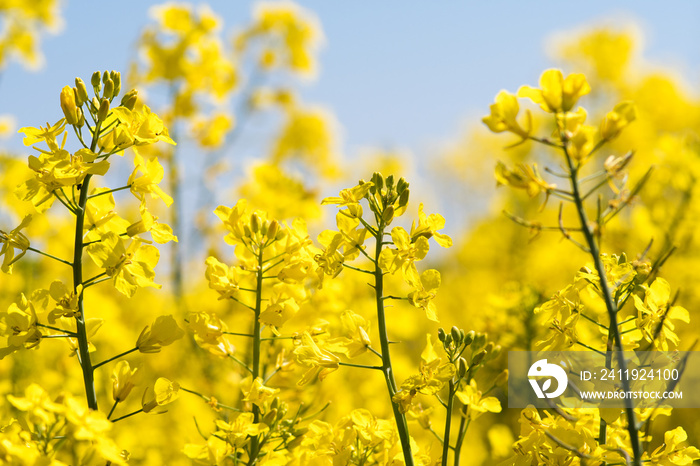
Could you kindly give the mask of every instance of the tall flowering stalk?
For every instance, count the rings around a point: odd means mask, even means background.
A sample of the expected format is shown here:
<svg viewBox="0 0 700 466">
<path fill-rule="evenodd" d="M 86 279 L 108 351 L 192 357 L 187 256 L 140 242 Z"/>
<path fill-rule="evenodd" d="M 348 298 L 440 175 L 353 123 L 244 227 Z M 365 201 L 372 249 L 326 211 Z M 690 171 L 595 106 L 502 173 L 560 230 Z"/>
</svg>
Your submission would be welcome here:
<svg viewBox="0 0 700 466">
<path fill-rule="evenodd" d="M 521 165 L 513 171 L 500 162 L 495 171 L 498 183 L 526 190 L 532 196 L 543 193 L 573 204 L 579 222 L 576 228 L 565 227 L 562 218 L 563 203 L 559 210 L 559 226 L 550 228 L 559 230 L 565 238 L 590 255 L 594 265 L 595 287 L 607 310 L 608 325 L 600 325 L 607 330 L 607 352 L 616 352 L 618 367 L 624 372 L 628 368 L 622 352 L 625 347 L 618 317 L 620 305 L 627 301 L 637 282 L 631 279 L 637 272 L 632 268 L 628 274 L 609 283 L 610 265 L 606 269 L 605 256 L 600 251 L 602 233 L 606 225 L 632 200 L 649 176 L 650 171 L 631 189 L 616 184 L 617 180 L 624 179 L 622 172 L 633 154 L 607 159 L 602 170 L 584 179 L 580 171 L 606 143 L 615 137 L 636 118 L 635 106 L 630 102 L 622 102 L 606 115 L 598 129 L 585 124 L 587 113 L 583 108 L 574 109 L 578 99 L 591 91 L 583 74 L 571 74 L 565 78 L 560 70 L 547 70 L 541 76 L 539 89 L 523 85 L 518 92 L 518 96 L 528 98 L 553 116 L 555 129 L 552 138 L 539 138 L 532 135 L 531 115 L 527 112 L 527 123 L 524 128 L 517 120 L 519 109 L 517 97 L 504 91 L 499 93 L 489 115 L 482 120 L 494 132 L 510 132 L 517 135 L 521 142 L 531 140 L 556 149 L 563 157 L 565 172 L 559 176 L 568 180 L 570 190 L 561 189 L 541 177 L 536 166 Z M 632 400 L 627 398 L 624 403 L 633 464 L 641 465 L 643 452 L 639 432 L 639 427 Z M 572 327 L 578 320 L 577 316 L 567 320 L 557 319 L 560 337 L 545 343 L 544 349 L 559 349 L 560 344 L 580 344 Z M 598 196 L 596 216 L 591 222 L 585 201 L 606 184 L 613 188 L 613 197 L 603 207 L 602 194 Z M 601 415 L 598 443 L 606 444 L 606 422 Z M 622 378 L 622 390 L 629 391 L 629 381 Z M 532 227 L 536 224 L 513 217 L 518 222 Z M 592 188 L 585 189 L 583 183 L 597 180 Z M 624 294 L 620 285 L 632 282 Z M 612 362 L 609 356 L 605 364 L 610 367 Z M 576 233 L 582 235 L 582 241 L 575 238 Z"/>
<path fill-rule="evenodd" d="M 295 425 L 307 409 L 300 407 L 293 418 L 285 418 L 288 405 L 275 395 L 281 390 L 269 386 L 276 374 L 290 367 L 290 362 L 285 357 L 284 342 L 311 339 L 312 332 L 283 336 L 280 329 L 294 316 L 307 296 L 305 280 L 313 277 L 313 256 L 309 249 L 310 243 L 303 220 L 296 221 L 290 226 L 281 224 L 261 210 L 251 210 L 245 200 L 241 200 L 232 207 L 220 206 L 214 211 L 227 228 L 226 243 L 235 246 L 236 263 L 230 266 L 211 255 L 206 261 L 206 275 L 210 288 L 216 291 L 222 300 L 237 302 L 236 311 L 243 309 L 253 314 L 250 332 L 230 332 L 224 320 L 212 312 L 202 311 L 192 312 L 188 318 L 196 343 L 214 356 L 230 359 L 244 370 L 247 376 L 240 388 L 243 396 L 235 403 L 221 404 L 216 399 L 189 388 L 183 390 L 201 397 L 217 410 L 225 409 L 234 413 L 233 418 L 227 417 L 216 422 L 216 430 L 209 437 L 206 445 L 188 444 L 184 453 L 195 461 L 209 458 L 213 448 L 243 464 L 253 465 L 262 459 L 282 455 L 286 446 L 298 436 Z M 245 339 L 244 350 L 236 349 L 231 342 L 232 338 Z M 276 352 L 274 359 L 264 357 Z"/>
<path fill-rule="evenodd" d="M 112 103 L 120 95 L 121 79 L 119 72 L 94 72 L 91 82 L 94 97 L 89 98 L 87 87 L 80 78 L 76 78 L 75 87 L 65 86 L 60 95 L 60 105 L 65 117 L 52 126 L 22 129 L 27 147 L 43 141 L 48 149 L 35 148 L 40 152 L 39 157 L 29 156 L 29 166 L 37 175 L 17 187 L 18 198 L 31 202 L 40 213 L 47 211 L 57 199 L 75 218 L 73 261 L 64 260 L 30 247 L 28 238 L 21 249 L 35 251 L 70 266 L 72 270 L 73 287 L 69 290 L 61 281 L 55 281 L 47 293 L 56 307 L 49 312 L 47 325 L 34 318 L 32 324 L 40 338 L 67 337 L 81 365 L 87 403 L 90 409 L 97 410 L 98 404 L 93 370 L 103 364 L 93 364 L 90 352 L 90 340 L 101 324 L 101 320 L 88 318 L 84 303 L 84 294 L 87 288 L 111 280 L 117 290 L 130 297 L 141 287 L 160 287 L 153 280 L 155 276 L 153 268 L 158 261 L 158 251 L 138 235 L 150 232 L 154 240 L 163 243 L 176 239 L 167 225 L 158 223 L 147 207 L 146 195 L 160 198 L 169 203 L 170 198 L 158 188 L 159 166 L 157 159 L 146 161 L 136 151 L 136 147 L 163 141 L 173 144 L 161 120 L 146 107 L 136 108 L 137 98 L 135 90 L 124 95 L 119 106 L 113 107 Z M 92 177 L 105 175 L 109 169 L 111 156 L 122 153 L 129 147 L 136 152 L 134 169 L 126 185 L 112 189 L 91 187 Z M 129 189 L 141 202 L 141 219 L 132 224 L 115 214 L 113 193 Z M 68 137 L 67 128 L 72 128 L 81 148 L 71 154 L 65 147 Z M 86 255 L 103 271 L 89 278 L 84 277 Z M 36 301 L 39 295 L 33 293 L 28 302 Z M 127 248 L 122 238 L 132 238 Z M 60 333 L 47 335 L 40 333 L 47 330 Z M 10 263 L 5 271 L 11 272 Z"/>
<path fill-rule="evenodd" d="M 405 397 L 409 392 L 397 386 L 390 350 L 390 343 L 385 304 L 387 300 L 406 300 L 416 307 L 423 309 L 429 319 L 437 321 L 436 307 L 432 301 L 440 285 L 440 273 L 431 269 L 419 274 L 415 262 L 425 258 L 429 250 L 429 239 L 433 237 L 440 246 L 449 247 L 452 242 L 448 236 L 436 231 L 444 227 L 444 219 L 437 214 L 425 215 L 422 204 L 419 208 L 419 221 L 413 222 L 410 233 L 402 227 L 397 226 L 388 231 L 393 221 L 405 213 L 409 198 L 409 184 L 402 177 L 396 182 L 392 174 L 386 178 L 379 173 L 375 173 L 369 182 L 362 181 L 355 187 L 342 190 L 338 197 L 325 198 L 322 204 L 335 204 L 341 208 L 336 217 L 339 231 L 327 230 L 318 235 L 324 251 L 315 257 L 321 274 L 335 277 L 345 268 L 357 272 L 372 275 L 380 346 L 379 352 L 372 348 L 369 337 L 365 332 L 362 344 L 365 350 L 373 352 L 381 361 L 381 365 L 364 367 L 381 371 L 385 380 L 392 407 L 405 462 L 408 466 L 414 464 L 406 415 L 411 400 Z M 407 297 L 387 295 L 385 291 L 385 274 L 399 271 L 412 290 Z M 348 263 L 361 255 L 370 262 L 370 269 L 353 266 Z M 369 236 L 374 239 L 373 252 L 368 252 L 364 243 Z M 371 213 L 365 217 L 361 201 L 366 201 Z M 351 367 L 350 363 L 339 363 Z M 348 354 L 354 357 L 358 352 Z"/>
<path fill-rule="evenodd" d="M 108 461 L 121 464 L 123 459 L 111 441 L 100 437 L 109 430 L 111 417 L 119 403 L 125 400 L 136 382 L 138 370 L 131 370 L 126 360 L 118 363 L 113 376 L 113 405 L 108 415 L 98 412 L 98 397 L 95 385 L 95 370 L 132 352 L 155 353 L 185 335 L 171 316 L 162 316 L 142 330 L 131 349 L 97 363 L 92 360 L 92 341 L 103 323 L 100 317 L 90 317 L 84 303 L 84 295 L 90 287 L 109 282 L 122 294 L 131 297 L 142 287 L 157 287 L 154 270 L 160 253 L 143 235 L 149 232 L 153 241 L 164 243 L 177 240 L 169 226 L 161 223 L 149 210 L 149 198 L 160 198 L 168 205 L 173 201 L 158 186 L 163 171 L 156 159 L 144 159 L 136 148 L 161 141 L 174 144 L 162 122 L 148 107 L 138 104 L 136 90 L 126 93 L 118 106 L 112 105 L 120 94 L 121 78 L 119 72 L 94 72 L 91 81 L 94 96 L 89 98 L 87 87 L 80 78 L 76 78 L 75 87 L 65 86 L 60 93 L 60 104 L 64 117 L 53 125 L 37 128 L 21 128 L 26 146 L 44 142 L 46 149 L 33 146 L 40 154 L 29 157 L 28 166 L 36 175 L 16 188 L 19 199 L 31 202 L 39 213 L 44 213 L 58 200 L 75 218 L 73 240 L 73 257 L 70 261 L 32 247 L 29 238 L 21 232 L 30 224 L 32 216 L 28 215 L 20 225 L 8 234 L 1 232 L 3 271 L 10 274 L 14 263 L 29 250 L 71 267 L 73 284 L 67 287 L 61 280 L 55 280 L 48 289 L 40 289 L 23 296 L 5 312 L 0 312 L 0 330 L 9 337 L 6 348 L 0 348 L 1 357 L 21 349 L 36 347 L 45 339 L 65 339 L 71 352 L 76 355 L 82 371 L 87 411 L 67 393 L 57 398 L 66 400 L 64 407 L 47 402 L 55 416 L 34 425 L 37 435 L 49 426 L 63 425 L 64 433 L 46 439 L 44 454 L 53 458 L 64 445 L 72 445 L 73 453 L 87 443 Z M 108 173 L 113 155 L 123 155 L 126 148 L 134 151 L 134 168 L 125 185 L 115 188 L 93 187 L 91 181 Z M 118 421 L 140 412 L 149 412 L 176 399 L 179 385 L 161 377 L 144 395 L 141 409 L 113 420 Z M 116 214 L 113 194 L 128 189 L 140 202 L 139 219 L 130 222 Z M 99 434 L 87 438 L 72 426 L 85 420 Z M 67 149 L 68 127 L 73 129 L 79 148 L 72 153 Z M 40 386 L 27 388 L 27 398 L 39 396 L 50 399 Z M 19 397 L 14 405 L 30 417 L 35 415 Z M 85 270 L 98 269 L 93 276 L 85 278 Z"/>
</svg>

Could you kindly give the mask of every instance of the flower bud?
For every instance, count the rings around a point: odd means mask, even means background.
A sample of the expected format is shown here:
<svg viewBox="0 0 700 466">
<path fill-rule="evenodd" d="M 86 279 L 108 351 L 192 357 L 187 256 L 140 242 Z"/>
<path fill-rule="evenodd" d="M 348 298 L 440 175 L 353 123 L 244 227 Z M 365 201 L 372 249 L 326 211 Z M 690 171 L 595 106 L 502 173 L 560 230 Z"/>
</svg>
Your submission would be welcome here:
<svg viewBox="0 0 700 466">
<path fill-rule="evenodd" d="M 385 184 L 388 191 L 389 191 L 393 190 L 394 186 L 394 175 L 388 175 L 390 176 L 386 177 Z"/>
<path fill-rule="evenodd" d="M 76 91 L 80 104 L 77 105 L 81 106 L 84 103 L 90 101 L 85 84 L 78 76 L 75 80 L 76 87 Z"/>
<path fill-rule="evenodd" d="M 259 216 L 255 213 L 252 213 L 251 216 L 251 223 L 250 223 L 252 231 L 257 234 L 260 230 L 260 220 Z"/>
<path fill-rule="evenodd" d="M 456 326 L 453 326 L 451 330 L 452 339 L 458 344 L 461 342 L 461 334 L 459 330 Z"/>
<path fill-rule="evenodd" d="M 373 173 L 372 181 L 377 190 L 381 191 L 383 189 L 384 185 L 384 179 L 381 173 L 377 172 Z"/>
<path fill-rule="evenodd" d="M 444 347 L 447 348 L 452 344 L 452 338 L 451 334 L 446 334 L 445 337 L 443 344 L 444 342 Z"/>
<path fill-rule="evenodd" d="M 501 386 L 508 382 L 509 373 L 508 369 L 504 369 L 497 377 L 495 380 L 494 385 L 497 386 Z"/>
<path fill-rule="evenodd" d="M 108 79 L 112 79 L 110 77 L 109 71 L 105 70 L 102 74 L 102 82 L 105 83 Z"/>
<path fill-rule="evenodd" d="M 111 79 L 107 79 L 104 83 L 103 96 L 103 98 L 110 99 L 112 99 L 114 95 L 115 83 Z"/>
<path fill-rule="evenodd" d="M 463 357 L 459 357 L 457 366 L 459 378 L 464 378 L 467 372 L 468 368 L 467 362 L 466 361 Z"/>
<path fill-rule="evenodd" d="M 92 76 L 91 79 L 91 83 L 93 87 L 95 95 L 99 95 L 99 94 L 101 87 L 101 82 L 100 80 L 101 74 L 99 71 L 95 71 Z"/>
<path fill-rule="evenodd" d="M 382 219 L 385 225 L 390 225 L 394 217 L 395 210 L 394 209 L 392 205 L 388 205 L 384 210 L 382 214 Z"/>
<path fill-rule="evenodd" d="M 398 181 L 397 184 L 397 188 L 396 186 L 397 193 L 401 194 L 402 193 L 408 188 L 409 184 L 402 176 Z"/>
<path fill-rule="evenodd" d="M 76 124 L 77 127 L 80 128 L 85 125 L 85 120 L 84 115 L 81 109 L 79 107 L 77 110 L 78 117 L 78 121 Z"/>
<path fill-rule="evenodd" d="M 399 197 L 399 206 L 402 207 L 406 206 L 408 203 L 409 197 L 409 193 L 410 195 L 409 189 L 404 189 L 401 193 Z"/>
<path fill-rule="evenodd" d="M 471 345 L 473 341 L 475 336 L 475 332 L 472 330 L 466 334 L 463 341 L 466 346 L 467 346 Z"/>
<path fill-rule="evenodd" d="M 103 98 L 100 103 L 99 110 L 98 109 L 97 115 L 98 121 L 105 121 L 109 113 L 110 108 L 110 104 L 108 99 L 107 98 Z"/>
<path fill-rule="evenodd" d="M 133 110 L 135 106 L 137 99 L 137 91 L 134 89 L 124 95 L 121 101 L 121 105 L 130 110 Z"/>
<path fill-rule="evenodd" d="M 487 356 L 487 352 L 484 350 L 482 350 L 472 357 L 472 365 L 475 366 L 480 364 L 485 358 Z"/>
<path fill-rule="evenodd" d="M 115 97 L 119 95 L 121 88 L 121 76 L 119 72 L 113 71 L 110 74 L 111 80 L 113 81 L 114 85 L 113 97 Z"/>
<path fill-rule="evenodd" d="M 263 418 L 263 423 L 269 425 L 273 425 L 274 422 L 278 414 L 277 409 L 271 409 Z"/>
<path fill-rule="evenodd" d="M 473 346 L 476 348 L 481 348 L 485 345 L 486 341 L 486 335 L 482 333 L 476 333 L 474 337 L 474 341 Z"/>
<path fill-rule="evenodd" d="M 277 233 L 279 229 L 279 224 L 276 220 L 272 220 L 268 226 L 266 236 L 269 238 L 275 238 Z"/>
<path fill-rule="evenodd" d="M 362 206 L 359 204 L 352 204 L 347 206 L 347 210 L 348 214 L 351 218 L 360 218 L 362 217 L 363 211 Z"/>
<path fill-rule="evenodd" d="M 439 328 L 438 331 L 438 338 L 440 342 L 444 342 L 445 340 L 445 332 L 443 328 Z"/>
<path fill-rule="evenodd" d="M 75 93 L 72 87 L 66 85 L 62 90 L 60 96 L 60 104 L 65 117 L 67 123 L 73 125 L 77 124 L 78 120 L 77 108 L 75 100 Z"/>
<path fill-rule="evenodd" d="M 90 111 L 91 109 L 91 113 L 96 114 L 99 109 L 100 105 L 99 99 L 97 97 L 93 97 L 90 102 L 91 106 Z"/>
</svg>

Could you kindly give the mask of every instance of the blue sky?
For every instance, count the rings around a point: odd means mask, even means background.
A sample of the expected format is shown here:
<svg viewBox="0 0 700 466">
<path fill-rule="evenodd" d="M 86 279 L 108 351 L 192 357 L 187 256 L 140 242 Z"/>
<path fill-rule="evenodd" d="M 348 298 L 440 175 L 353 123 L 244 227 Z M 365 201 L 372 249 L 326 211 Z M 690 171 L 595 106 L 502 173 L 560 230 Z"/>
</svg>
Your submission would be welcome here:
<svg viewBox="0 0 700 466">
<path fill-rule="evenodd" d="M 546 52 L 555 34 L 595 25 L 637 23 L 643 32 L 645 43 L 643 58 L 648 62 L 675 69 L 697 93 L 700 78 L 700 1 L 608 1 L 566 2 L 550 0 L 530 1 L 412 1 L 386 0 L 378 2 L 301 0 L 300 4 L 317 15 L 324 30 L 325 44 L 320 53 L 320 73 L 316 80 L 300 86 L 305 102 L 320 104 L 334 113 L 340 127 L 340 151 L 350 160 L 364 148 L 403 149 L 414 155 L 414 168 L 418 173 L 438 155 L 440 146 L 459 137 L 469 125 L 477 125 L 500 88 L 515 91 L 522 84 L 536 84 L 541 71 L 555 64 Z M 0 82 L 0 114 L 14 114 L 18 127 L 53 123 L 63 116 L 58 105 L 60 89 L 80 75 L 86 82 L 94 70 L 126 70 L 142 28 L 149 23 L 148 9 L 159 2 L 125 0 L 118 2 L 64 2 L 63 14 L 65 26 L 61 33 L 43 37 L 44 68 L 31 72 L 14 63 L 3 72 Z M 439 211 L 450 219 L 445 232 L 453 234 L 472 218 L 487 209 L 489 200 L 466 195 L 462 187 L 434 186 L 435 180 L 411 177 L 412 189 L 431 212 Z M 224 19 L 226 35 L 230 37 L 233 28 L 250 22 L 253 1 L 209 1 L 210 6 Z M 21 134 L 1 143 L 25 156 L 33 151 L 21 144 Z M 185 211 L 191 211 L 196 185 L 184 183 L 192 189 L 186 194 Z M 333 195 L 336 187 L 325 187 L 321 196 Z M 183 172 L 196 181 L 200 177 L 188 169 Z"/>
<path fill-rule="evenodd" d="M 544 49 L 551 34 L 602 22 L 636 21 L 644 31 L 646 44 L 645 57 L 651 61 L 675 67 L 695 86 L 700 78 L 700 2 L 680 1 L 607 1 L 567 2 L 545 0 L 536 2 L 476 1 L 409 2 L 394 0 L 375 2 L 304 0 L 299 3 L 319 16 L 327 41 L 320 55 L 320 73 L 318 79 L 301 87 L 307 101 L 320 103 L 334 112 L 342 128 L 344 153 L 351 153 L 359 147 L 374 146 L 403 147 L 419 154 L 440 141 L 455 137 L 464 123 L 485 113 L 495 94 L 502 88 L 514 90 L 523 83 L 535 84 L 541 71 L 552 64 Z M 140 30 L 149 20 L 147 9 L 156 2 L 129 0 L 116 3 L 76 1 L 64 3 L 65 28 L 59 35 L 45 37 L 42 46 L 47 62 L 39 72 L 27 71 L 14 63 L 4 72 L 0 84 L 0 113 L 14 113 L 20 126 L 35 125 L 61 116 L 57 105 L 60 88 L 80 75 L 86 80 L 94 69 L 125 70 Z M 250 20 L 252 1 L 210 1 L 211 8 L 224 18 L 227 31 Z M 19 137 L 5 143 L 18 148 Z"/>
</svg>

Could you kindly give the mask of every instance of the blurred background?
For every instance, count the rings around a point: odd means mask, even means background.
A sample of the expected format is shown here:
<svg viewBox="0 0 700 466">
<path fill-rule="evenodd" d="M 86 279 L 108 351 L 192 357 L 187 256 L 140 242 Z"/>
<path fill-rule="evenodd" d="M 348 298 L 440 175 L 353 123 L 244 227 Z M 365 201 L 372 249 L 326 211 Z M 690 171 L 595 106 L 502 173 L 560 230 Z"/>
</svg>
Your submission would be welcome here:
<svg viewBox="0 0 700 466">
<path fill-rule="evenodd" d="M 602 251 L 636 258 L 655 240 L 646 257 L 654 260 L 674 250 L 661 272 L 695 321 L 700 318 L 697 279 L 700 238 L 696 237 L 700 207 L 696 180 L 700 173 L 700 3 L 680 1 L 590 2 L 575 4 L 556 2 L 376 2 L 367 4 L 314 1 L 260 3 L 248 1 L 168 4 L 187 13 L 169 15 L 159 2 L 58 2 L 43 0 L 24 11 L 11 2 L 0 3 L 5 34 L 0 40 L 0 130 L 2 134 L 0 228 L 11 230 L 31 207 L 14 199 L 13 188 L 29 176 L 25 160 L 34 150 L 24 146 L 17 128 L 53 124 L 61 118 L 59 91 L 79 76 L 87 83 L 95 70 L 122 71 L 124 91 L 137 87 L 141 99 L 163 118 L 178 146 L 173 150 L 154 150 L 164 167 L 162 186 L 176 201 L 172 208 L 153 211 L 174 228 L 180 243 L 160 247 L 162 258 L 157 270 L 161 291 L 140 290 L 133 301 L 105 290 L 92 299 L 110 326 L 101 333 L 100 352 L 117 353 L 160 313 L 173 313 L 184 328 L 189 311 L 216 312 L 233 327 L 250 324 L 240 307 L 222 305 L 203 279 L 204 259 L 209 254 L 234 259 L 212 210 L 221 204 L 232 206 L 240 198 L 282 220 L 306 219 L 313 240 L 323 228 L 333 228 L 335 209 L 320 205 L 320 200 L 373 175 L 374 170 L 405 177 L 411 184 L 411 204 L 407 218 L 418 218 L 418 204 L 443 215 L 455 245 L 448 250 L 433 245 L 427 264 L 442 271 L 442 284 L 437 299 L 441 326 L 480 331 L 505 351 L 481 377 L 492 381 L 505 366 L 506 351 L 531 349 L 552 330 L 534 310 L 567 284 L 590 259 L 555 232 L 536 232 L 504 218 L 503 209 L 545 225 L 556 224 L 557 203 L 497 186 L 493 174 L 497 160 L 558 168 L 562 161 L 531 141 L 505 151 L 513 136 L 492 134 L 480 121 L 502 88 L 514 94 L 521 85 L 535 86 L 545 68 L 585 73 L 593 91 L 580 100 L 593 126 L 621 100 L 637 103 L 637 121 L 590 163 L 591 170 L 602 168 L 605 157 L 637 151 L 628 172 L 631 186 L 653 165 L 656 171 L 630 209 L 607 228 Z M 138 464 L 189 464 L 180 453 L 184 444 L 201 441 L 191 417 L 208 426 L 214 417 L 197 398 L 175 404 L 168 415 L 139 417 L 140 437 L 120 423 L 115 436 Z M 236 399 L 242 377 L 195 346 L 189 333 L 186 341 L 145 362 L 149 377 L 168 376 L 223 400 Z M 21 393 L 30 382 L 41 382 L 48 391 L 82 393 L 81 378 L 67 353 L 24 352 L 0 361 L 4 393 Z M 378 416 L 391 417 L 386 401 L 374 396 L 383 380 L 340 371 L 322 383 L 290 395 L 290 401 L 334 402 L 321 417 L 332 423 L 354 407 L 366 407 Z M 372 296 L 361 277 L 342 282 L 345 273 L 304 304 L 289 325 L 291 333 L 325 320 L 330 332 L 342 327 L 337 315 L 349 307 L 370 319 Z M 513 456 L 512 443 L 518 439 L 520 410 L 504 409 L 500 415 L 488 413 L 476 420 L 464 447 L 467 464 L 497 464 Z M 415 371 L 427 332 L 436 336 L 437 326 L 410 305 L 397 305 L 393 337 L 406 343 L 396 357 L 399 382 Z M 47 286 L 60 271 L 35 259 L 18 263 L 14 276 L 0 275 L 0 310 L 29 290 Z M 68 254 L 71 224 L 49 219 L 33 221 L 27 235 Z M 665 430 L 683 424 L 691 440 L 700 438 L 700 421 L 692 410 L 679 410 L 655 423 L 648 450 L 659 446 Z M 104 184 L 119 187 L 134 168 L 129 155 L 115 163 Z M 680 349 L 687 351 L 698 337 L 691 325 L 679 324 Z M 123 211 L 136 212 L 137 204 L 126 191 L 115 197 Z M 552 133 L 551 122 L 535 115 L 535 128 L 542 137 Z M 411 431 L 423 446 L 435 439 L 416 425 Z M 98 390 L 108 399 L 109 373 L 105 373 Z M 590 328 L 581 334 L 600 344 L 600 335 Z M 280 382 L 293 388 L 298 372 Z M 504 408 L 507 398 L 501 389 L 495 391 Z M 276 8 L 282 13 L 272 19 L 264 13 Z M 624 313 L 635 314 L 631 301 Z M 38 375 L 36 367 L 52 368 Z"/>
</svg>

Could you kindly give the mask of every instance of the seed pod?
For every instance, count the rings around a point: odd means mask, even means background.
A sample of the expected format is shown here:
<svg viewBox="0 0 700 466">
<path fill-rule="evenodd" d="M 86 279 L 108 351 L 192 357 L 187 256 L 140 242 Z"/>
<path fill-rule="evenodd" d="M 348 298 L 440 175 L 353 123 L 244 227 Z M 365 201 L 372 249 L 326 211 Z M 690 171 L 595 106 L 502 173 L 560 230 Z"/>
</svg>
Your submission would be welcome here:
<svg viewBox="0 0 700 466">
<path fill-rule="evenodd" d="M 97 115 L 98 121 L 105 121 L 109 113 L 110 107 L 109 99 L 103 98 L 100 103 L 99 110 L 98 109 Z"/>
</svg>

